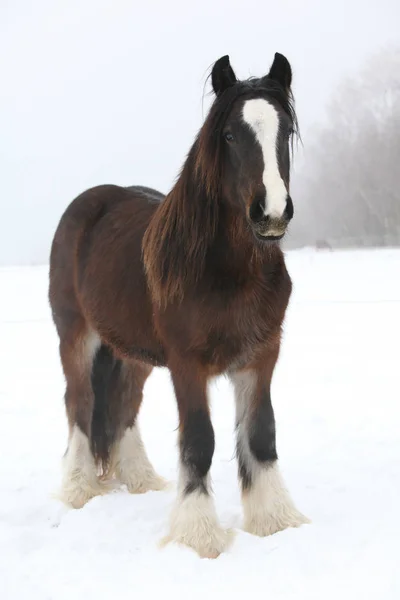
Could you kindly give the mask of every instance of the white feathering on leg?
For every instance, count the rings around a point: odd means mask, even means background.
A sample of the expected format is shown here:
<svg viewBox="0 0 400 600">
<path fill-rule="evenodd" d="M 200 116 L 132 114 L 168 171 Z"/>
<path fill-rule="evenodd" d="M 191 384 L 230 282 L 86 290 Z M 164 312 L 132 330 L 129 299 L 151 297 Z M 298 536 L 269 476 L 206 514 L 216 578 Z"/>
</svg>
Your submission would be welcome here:
<svg viewBox="0 0 400 600">
<path fill-rule="evenodd" d="M 258 466 L 253 469 L 251 487 L 243 493 L 244 525 L 244 529 L 250 533 L 263 537 L 267 536 L 290 527 L 298 527 L 311 521 L 297 510 L 285 486 L 276 461 L 272 464 L 267 466 Z"/>
<path fill-rule="evenodd" d="M 199 490 L 186 494 L 184 493 L 185 469 L 181 466 L 180 482 L 178 496 L 170 516 L 170 528 L 169 535 L 162 542 L 162 546 L 172 541 L 189 547 L 196 551 L 201 558 L 216 558 L 229 547 L 233 539 L 233 531 L 222 529 L 219 524 L 213 500 L 208 493 Z"/>
<path fill-rule="evenodd" d="M 112 461 L 112 467 L 110 470 L 114 471 L 119 481 L 127 486 L 129 492 L 134 493 L 144 493 L 150 490 L 162 490 L 167 486 L 167 482 L 156 473 L 147 455 L 140 433 L 138 425 L 135 425 L 126 429 L 122 437 L 116 444 Z"/>
<path fill-rule="evenodd" d="M 91 452 L 88 438 L 75 423 L 72 430 L 66 455 L 63 460 L 63 473 L 61 490 L 58 496 L 61 501 L 74 508 L 81 508 L 89 500 L 95 496 L 104 494 L 111 490 L 108 486 L 103 484 L 98 480 L 94 458 Z"/>
</svg>

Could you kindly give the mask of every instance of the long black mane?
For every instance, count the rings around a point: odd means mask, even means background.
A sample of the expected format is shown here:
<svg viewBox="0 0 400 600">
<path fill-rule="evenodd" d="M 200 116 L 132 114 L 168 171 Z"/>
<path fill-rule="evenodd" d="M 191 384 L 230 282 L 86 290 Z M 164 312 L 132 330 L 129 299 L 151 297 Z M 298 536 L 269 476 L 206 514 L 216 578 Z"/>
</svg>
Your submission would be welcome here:
<svg viewBox="0 0 400 600">
<path fill-rule="evenodd" d="M 221 187 L 224 180 L 225 146 L 222 134 L 225 124 L 235 102 L 240 98 L 263 97 L 273 99 L 279 104 L 291 120 L 293 131 L 292 137 L 298 133 L 298 124 L 292 95 L 271 78 L 251 78 L 236 83 L 217 96 L 189 152 L 175 185 L 153 217 L 143 240 L 144 259 L 149 285 L 155 298 L 160 304 L 174 298 L 182 298 L 184 286 L 193 285 L 203 272 L 207 252 L 216 234 L 221 203 L 223 196 Z"/>
</svg>

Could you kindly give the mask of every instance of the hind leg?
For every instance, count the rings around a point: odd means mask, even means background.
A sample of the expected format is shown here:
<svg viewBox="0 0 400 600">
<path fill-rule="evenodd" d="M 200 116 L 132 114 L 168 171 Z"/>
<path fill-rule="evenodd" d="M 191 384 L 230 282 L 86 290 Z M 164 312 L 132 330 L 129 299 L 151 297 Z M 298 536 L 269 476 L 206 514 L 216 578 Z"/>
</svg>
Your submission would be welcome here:
<svg viewBox="0 0 400 600">
<path fill-rule="evenodd" d="M 112 451 L 110 472 L 113 472 L 119 481 L 127 486 L 128 491 L 132 493 L 144 493 L 150 490 L 160 490 L 166 487 L 166 481 L 156 473 L 147 455 L 141 436 L 137 419 L 138 414 L 142 400 L 144 384 L 151 372 L 152 368 L 142 363 L 126 361 L 122 363 L 116 386 L 111 399 L 118 408 L 118 435 Z"/>
<path fill-rule="evenodd" d="M 88 330 L 84 323 L 80 319 L 69 328 L 67 333 L 60 342 L 60 355 L 67 383 L 65 398 L 66 409 L 69 425 L 69 437 L 68 448 L 63 460 L 63 472 L 60 499 L 67 504 L 75 508 L 80 508 L 90 499 L 95 496 L 107 492 L 108 488 L 98 480 L 95 461 L 90 447 L 91 425 L 94 403 L 94 397 L 91 382 L 91 373 L 94 358 L 100 344 L 99 336 L 94 332 Z"/>
</svg>

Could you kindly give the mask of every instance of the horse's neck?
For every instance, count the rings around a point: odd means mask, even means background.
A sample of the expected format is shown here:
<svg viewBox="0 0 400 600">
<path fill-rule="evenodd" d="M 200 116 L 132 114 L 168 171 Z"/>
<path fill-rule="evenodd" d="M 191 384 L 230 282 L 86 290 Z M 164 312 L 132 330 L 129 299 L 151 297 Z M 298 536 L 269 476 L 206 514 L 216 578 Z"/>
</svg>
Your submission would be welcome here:
<svg viewBox="0 0 400 600">
<path fill-rule="evenodd" d="M 181 177 L 166 199 L 156 210 L 147 229 L 143 240 L 144 260 L 148 284 L 155 301 L 161 304 L 183 297 L 186 291 L 192 289 L 201 281 L 211 281 L 215 285 L 222 281 L 237 283 L 264 277 L 266 263 L 271 263 L 272 268 L 277 256 L 276 251 L 260 244 L 255 240 L 246 220 L 244 209 L 240 207 L 236 208 L 224 198 L 212 198 L 200 183 Z"/>
<path fill-rule="evenodd" d="M 222 205 L 219 211 L 218 225 L 216 229 L 216 234 L 207 257 L 207 268 L 213 268 L 242 277 L 261 271 L 266 263 L 273 262 L 278 259 L 280 251 L 278 245 L 264 246 L 256 241 L 249 227 L 243 210 L 233 208 L 228 205 Z"/>
</svg>

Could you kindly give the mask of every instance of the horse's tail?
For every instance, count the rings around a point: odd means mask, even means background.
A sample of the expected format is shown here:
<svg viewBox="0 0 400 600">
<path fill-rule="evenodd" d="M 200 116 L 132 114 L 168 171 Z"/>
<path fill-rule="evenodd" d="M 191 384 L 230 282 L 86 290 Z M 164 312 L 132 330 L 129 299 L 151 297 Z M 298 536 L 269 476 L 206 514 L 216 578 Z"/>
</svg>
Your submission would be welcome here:
<svg viewBox="0 0 400 600">
<path fill-rule="evenodd" d="M 92 374 L 92 387 L 94 394 L 94 405 L 91 430 L 91 445 L 93 454 L 97 464 L 102 467 L 103 474 L 107 472 L 110 460 L 110 451 L 112 446 L 115 441 L 118 427 L 118 408 L 115 404 L 116 396 L 114 392 L 121 367 L 121 361 L 115 358 L 111 349 L 103 344 L 99 349 L 93 363 Z"/>
</svg>

